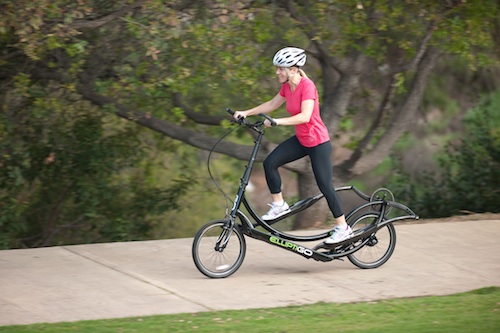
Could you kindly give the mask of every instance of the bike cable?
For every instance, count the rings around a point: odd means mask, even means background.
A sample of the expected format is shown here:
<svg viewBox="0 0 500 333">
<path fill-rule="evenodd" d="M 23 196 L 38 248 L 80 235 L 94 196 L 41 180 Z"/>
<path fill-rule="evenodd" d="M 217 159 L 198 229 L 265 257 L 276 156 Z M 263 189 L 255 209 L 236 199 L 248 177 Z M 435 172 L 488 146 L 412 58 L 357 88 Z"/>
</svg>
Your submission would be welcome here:
<svg viewBox="0 0 500 333">
<path fill-rule="evenodd" d="M 239 126 L 235 126 L 235 127 L 231 129 L 221 137 L 219 139 L 213 146 L 209 153 L 207 160 L 207 167 L 209 175 L 212 181 L 215 185 L 216 187 L 222 195 L 224 199 L 226 207 L 226 216 L 229 215 L 229 208 L 228 201 L 232 203 L 234 202 L 227 196 L 227 195 L 220 186 L 214 177 L 211 171 L 210 166 L 210 162 L 212 154 L 215 150 L 216 146 L 230 134 L 239 128 Z"/>
</svg>

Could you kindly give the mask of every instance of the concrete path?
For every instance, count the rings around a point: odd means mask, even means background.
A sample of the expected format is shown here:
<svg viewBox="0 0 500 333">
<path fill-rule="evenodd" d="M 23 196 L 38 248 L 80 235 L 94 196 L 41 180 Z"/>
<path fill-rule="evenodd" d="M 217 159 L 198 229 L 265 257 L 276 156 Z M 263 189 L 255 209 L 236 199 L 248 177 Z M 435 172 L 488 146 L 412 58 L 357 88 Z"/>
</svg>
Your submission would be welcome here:
<svg viewBox="0 0 500 333">
<path fill-rule="evenodd" d="M 402 222 L 396 226 L 398 240 L 395 252 L 389 261 L 380 268 L 369 270 L 359 269 L 346 260 L 326 263 L 309 260 L 265 243 L 247 238 L 247 255 L 241 269 L 227 279 L 209 279 L 197 271 L 191 257 L 192 239 L 183 239 L 68 246 L 36 249 L 0 251 L 0 326 L 33 323 L 72 321 L 219 310 L 286 306 L 321 302 L 357 302 L 402 297 L 451 294 L 489 286 L 500 286 L 500 220 L 406 224 Z"/>
</svg>

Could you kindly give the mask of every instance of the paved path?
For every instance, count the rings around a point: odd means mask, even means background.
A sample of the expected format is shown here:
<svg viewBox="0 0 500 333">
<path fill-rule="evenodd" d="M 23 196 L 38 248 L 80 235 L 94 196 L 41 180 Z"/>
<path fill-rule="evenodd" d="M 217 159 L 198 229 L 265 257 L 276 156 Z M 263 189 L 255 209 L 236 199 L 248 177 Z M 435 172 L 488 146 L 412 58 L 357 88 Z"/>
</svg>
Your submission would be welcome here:
<svg viewBox="0 0 500 333">
<path fill-rule="evenodd" d="M 36 249 L 0 251 L 0 326 L 46 322 L 72 321 L 219 310 L 285 306 L 320 302 L 356 302 L 401 297 L 450 294 L 490 286 L 500 286 L 500 220 L 401 224 L 396 226 L 398 241 L 394 255 L 380 268 L 369 270 L 359 269 L 346 260 L 324 263 L 306 259 L 268 244 L 248 239 L 247 255 L 241 268 L 231 277 L 224 279 L 208 279 L 198 272 L 191 259 L 191 239 L 183 239 L 68 246 Z"/>
</svg>

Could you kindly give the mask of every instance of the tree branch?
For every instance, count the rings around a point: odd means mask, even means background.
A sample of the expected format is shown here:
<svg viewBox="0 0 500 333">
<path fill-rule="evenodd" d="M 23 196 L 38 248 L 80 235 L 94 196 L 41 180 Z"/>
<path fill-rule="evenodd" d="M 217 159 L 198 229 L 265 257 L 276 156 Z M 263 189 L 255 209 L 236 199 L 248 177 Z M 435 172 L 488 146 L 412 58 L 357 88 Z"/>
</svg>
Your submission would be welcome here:
<svg viewBox="0 0 500 333">
<path fill-rule="evenodd" d="M 352 176 L 359 175 L 371 170 L 381 163 L 385 157 L 389 155 L 390 151 L 401 135 L 406 132 L 412 123 L 419 106 L 429 76 L 440 54 L 435 48 L 428 48 L 424 56 L 418 66 L 416 74 L 405 102 L 400 108 L 400 112 L 395 117 L 375 146 L 372 151 L 363 155 L 350 170 Z"/>
<path fill-rule="evenodd" d="M 85 99 L 97 106 L 102 107 L 110 104 L 116 108 L 116 115 L 127 120 L 136 122 L 138 124 L 177 140 L 184 142 L 194 147 L 210 151 L 216 143 L 218 139 L 198 131 L 193 131 L 171 123 L 165 120 L 154 117 L 146 113 L 137 110 L 131 109 L 117 102 L 113 99 L 94 92 L 90 86 L 79 83 L 76 87 L 77 92 Z M 247 160 L 251 153 L 252 147 L 233 143 L 232 142 L 222 141 L 215 147 L 214 151 L 220 153 L 242 160 Z M 32 73 L 32 78 L 57 81 L 63 83 L 69 82 L 62 74 L 56 72 L 44 71 L 36 71 Z M 263 161 L 268 152 L 262 149 L 257 156 L 256 161 Z"/>
<path fill-rule="evenodd" d="M 181 93 L 173 93 L 173 102 L 174 106 L 178 107 L 183 109 L 185 115 L 190 119 L 199 124 L 212 125 L 220 125 L 221 121 L 228 118 L 225 116 L 214 116 L 197 113 L 183 102 Z"/>
<path fill-rule="evenodd" d="M 69 27 L 77 30 L 84 29 L 95 29 L 100 27 L 104 25 L 134 9 L 139 7 L 143 4 L 144 0 L 138 0 L 132 4 L 124 7 L 117 11 L 113 13 L 103 17 L 93 20 L 76 20 L 71 23 Z"/>
<path fill-rule="evenodd" d="M 437 18 L 431 21 L 428 28 L 425 36 L 420 42 L 416 53 L 414 58 L 407 64 L 393 68 L 390 72 L 391 75 L 403 72 L 414 69 L 420 62 L 425 54 L 426 50 L 435 30 L 436 30 L 439 23 L 447 14 L 455 9 L 460 6 L 464 4 L 464 1 L 453 1 L 449 0 L 451 1 L 446 1 L 445 9 L 443 11 Z"/>
<path fill-rule="evenodd" d="M 437 21 L 433 21 L 430 25 L 425 36 L 421 41 L 417 49 L 417 52 L 411 61 L 407 64 L 393 68 L 390 72 L 390 75 L 392 75 L 414 69 L 419 64 L 427 49 L 429 43 L 435 30 L 437 25 Z"/>
<path fill-rule="evenodd" d="M 77 91 L 86 99 L 98 106 L 113 105 L 116 109 L 116 115 L 120 117 L 137 123 L 142 126 L 163 134 L 169 137 L 186 143 L 194 147 L 210 151 L 219 139 L 207 135 L 199 131 L 193 131 L 157 118 L 136 110 L 131 109 L 121 104 L 117 103 L 112 99 L 98 94 L 94 92 L 88 87 L 82 86 L 78 86 Z M 252 147 L 241 145 L 226 141 L 222 141 L 215 147 L 214 151 L 220 153 L 237 158 L 241 160 L 246 160 L 250 156 Z M 260 152 L 257 157 L 256 161 L 263 161 L 267 152 Z"/>
<path fill-rule="evenodd" d="M 355 164 L 362 156 L 372 139 L 374 135 L 382 123 L 382 120 L 386 111 L 390 109 L 392 101 L 395 95 L 396 87 L 396 77 L 397 76 L 393 75 L 384 97 L 379 106 L 375 120 L 371 124 L 370 128 L 362 139 L 354 152 L 349 159 L 344 162 L 340 167 L 348 170 L 352 168 Z"/>
<path fill-rule="evenodd" d="M 336 71 L 340 73 L 346 70 L 345 63 L 331 56 L 324 46 L 324 45 L 318 42 L 314 29 L 315 28 L 310 29 L 310 27 L 317 27 L 318 25 L 314 18 L 310 16 L 304 15 L 300 15 L 299 12 L 303 13 L 306 11 L 300 11 L 296 9 L 294 5 L 294 1 L 290 0 L 285 0 L 283 6 L 294 20 L 296 20 L 304 33 L 312 42 L 315 46 L 318 52 L 309 52 L 317 57 L 321 57 L 324 61 Z"/>
</svg>

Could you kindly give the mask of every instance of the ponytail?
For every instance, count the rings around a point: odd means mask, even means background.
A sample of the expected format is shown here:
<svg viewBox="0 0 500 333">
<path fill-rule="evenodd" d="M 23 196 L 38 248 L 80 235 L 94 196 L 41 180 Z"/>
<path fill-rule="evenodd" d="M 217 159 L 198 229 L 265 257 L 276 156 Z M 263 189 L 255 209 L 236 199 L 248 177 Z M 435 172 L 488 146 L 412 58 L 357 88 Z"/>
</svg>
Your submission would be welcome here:
<svg viewBox="0 0 500 333">
<path fill-rule="evenodd" d="M 302 70 L 303 69 L 298 68 L 298 71 L 302 78 L 303 77 L 308 78 L 307 74 Z"/>
</svg>

